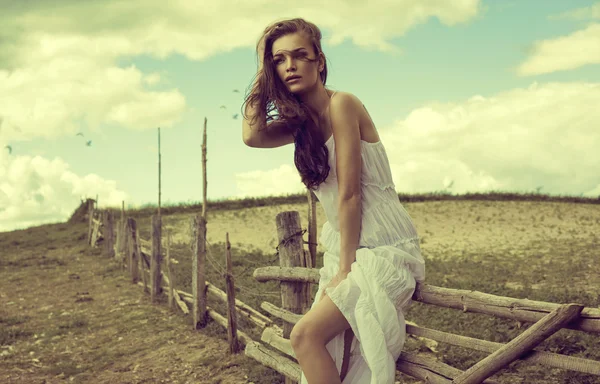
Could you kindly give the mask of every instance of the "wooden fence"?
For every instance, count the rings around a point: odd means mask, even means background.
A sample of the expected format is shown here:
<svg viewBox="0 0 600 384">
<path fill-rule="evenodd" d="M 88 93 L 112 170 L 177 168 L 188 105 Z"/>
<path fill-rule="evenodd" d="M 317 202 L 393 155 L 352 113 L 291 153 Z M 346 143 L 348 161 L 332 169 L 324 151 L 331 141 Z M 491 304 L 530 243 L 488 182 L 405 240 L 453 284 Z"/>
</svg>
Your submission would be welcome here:
<svg viewBox="0 0 600 384">
<path fill-rule="evenodd" d="M 279 281 L 281 286 L 281 308 L 264 301 L 260 308 L 272 316 L 283 321 L 283 329 L 275 324 L 271 319 L 235 298 L 229 239 L 226 234 L 226 293 L 205 280 L 204 263 L 206 256 L 206 221 L 200 214 L 191 218 L 193 245 L 192 294 L 175 289 L 170 267 L 176 261 L 169 256 L 170 236 L 167 236 L 166 273 L 160 270 L 159 240 L 148 241 L 140 238 L 135 220 L 131 218 L 125 219 L 122 211 L 115 238 L 112 212 L 95 212 L 92 204 L 89 208 L 89 222 L 88 241 L 91 246 L 96 246 L 98 239 L 102 237 L 108 255 L 115 258 L 128 268 L 133 283 L 141 285 L 154 298 L 166 288 L 170 307 L 178 306 L 185 313 L 189 313 L 188 303 L 192 306 L 195 329 L 203 328 L 208 316 L 227 329 L 231 353 L 238 353 L 241 349 L 240 344 L 244 344 L 246 355 L 284 375 L 287 382 L 299 382 L 301 373 L 289 341 L 290 332 L 294 325 L 311 306 L 311 284 L 318 284 L 320 274 L 315 267 L 316 239 L 314 203 L 309 194 L 309 252 L 305 252 L 299 213 L 295 211 L 282 212 L 277 215 L 276 222 L 279 241 L 279 265 L 254 269 L 254 277 L 260 282 Z M 403 351 L 396 364 L 400 371 L 427 383 L 495 383 L 489 377 L 517 359 L 533 363 L 600 376 L 600 362 L 534 349 L 537 345 L 563 327 L 589 333 L 600 333 L 600 309 L 588 308 L 576 303 L 560 304 L 499 296 L 475 291 L 461 290 L 418 284 L 412 299 L 426 304 L 489 315 L 534 324 L 506 344 L 483 340 L 430 329 L 407 323 L 406 334 L 488 353 L 489 355 L 465 371 L 456 368 L 436 360 Z M 237 328 L 237 315 L 243 316 L 262 330 L 261 342 L 253 340 Z M 225 318 L 207 305 L 207 294 L 217 300 L 227 303 L 228 312 Z M 160 235 L 160 219 L 152 217 L 153 237 Z"/>
<path fill-rule="evenodd" d="M 192 255 L 192 294 L 175 288 L 174 276 L 171 272 L 171 266 L 178 263 L 170 254 L 171 235 L 167 234 L 165 265 L 166 272 L 161 270 L 162 256 L 158 247 L 161 221 L 156 214 L 152 216 L 152 239 L 148 240 L 140 238 L 137 222 L 132 218 L 125 219 L 122 208 L 121 220 L 116 224 L 116 231 L 112 230 L 114 223 L 114 212 L 106 210 L 94 210 L 93 201 L 88 203 L 89 226 L 88 235 L 88 244 L 93 247 L 97 247 L 100 240 L 107 255 L 126 268 L 132 283 L 142 286 L 145 292 L 150 294 L 153 302 L 156 302 L 158 295 L 166 293 L 168 297 L 169 308 L 179 308 L 186 314 L 192 312 L 194 328 L 201 329 L 206 325 L 209 317 L 228 330 L 230 353 L 239 353 L 243 346 L 252 341 L 248 335 L 237 328 L 237 316 L 243 316 L 262 331 L 268 327 L 277 334 L 283 334 L 282 330 L 268 317 L 239 300 L 235 298 L 234 280 L 232 270 L 230 246 L 228 234 L 226 236 L 225 262 L 227 270 L 225 275 L 226 285 L 226 292 L 205 280 L 206 240 L 206 220 L 200 215 L 193 216 L 190 221 L 192 229 L 193 248 Z M 207 296 L 226 304 L 228 309 L 226 315 L 221 315 L 207 304 Z"/>
</svg>

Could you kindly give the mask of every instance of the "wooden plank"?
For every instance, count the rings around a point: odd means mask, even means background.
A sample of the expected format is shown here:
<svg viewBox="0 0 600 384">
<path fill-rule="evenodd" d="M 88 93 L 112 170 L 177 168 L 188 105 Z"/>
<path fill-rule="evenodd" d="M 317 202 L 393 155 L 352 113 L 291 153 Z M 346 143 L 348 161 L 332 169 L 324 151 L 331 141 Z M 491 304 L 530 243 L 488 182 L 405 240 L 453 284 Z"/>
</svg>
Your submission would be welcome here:
<svg viewBox="0 0 600 384">
<path fill-rule="evenodd" d="M 243 315 L 246 319 L 253 323 L 260 328 L 263 329 L 268 326 L 278 329 L 280 334 L 282 334 L 282 329 L 272 322 L 273 321 L 243 302 L 236 298 L 235 301 L 237 311 L 239 315 Z M 227 297 L 226 293 L 210 283 L 206 281 L 206 291 L 211 297 L 219 300 L 227 304 Z M 192 301 L 193 295 L 187 292 L 175 289 L 182 297 L 190 299 L 190 304 Z"/>
<path fill-rule="evenodd" d="M 318 284 L 319 278 L 320 278 L 319 269 L 302 267 L 278 266 L 270 266 L 257 268 L 253 271 L 253 276 L 258 282 L 274 281 Z"/>
<path fill-rule="evenodd" d="M 192 218 L 193 238 L 192 273 L 193 315 L 193 325 L 194 329 L 204 328 L 207 322 L 206 313 L 207 304 L 206 299 L 205 265 L 206 255 L 206 220 L 200 215 L 196 215 Z"/>
<path fill-rule="evenodd" d="M 307 189 L 308 205 L 308 246 L 310 258 L 310 264 L 306 264 L 308 268 L 315 268 L 316 264 L 317 244 L 317 227 L 316 204 L 316 197 L 313 192 L 309 189 Z"/>
<path fill-rule="evenodd" d="M 476 291 L 447 288 L 418 283 L 412 298 L 413 300 L 441 307 L 460 309 L 466 312 L 483 313 L 497 317 L 513 319 L 518 321 L 534 323 L 556 309 L 561 304 L 499 296 Z M 583 308 L 579 318 L 565 325 L 566 328 L 589 332 L 600 333 L 600 308 Z"/>
<path fill-rule="evenodd" d="M 137 283 L 139 280 L 139 268 L 140 250 L 140 246 L 138 237 L 137 224 L 134 218 L 127 218 L 128 238 L 129 238 L 128 245 L 128 257 L 127 257 L 132 283 Z"/>
<path fill-rule="evenodd" d="M 452 382 L 452 378 L 457 376 L 463 373 L 463 371 L 439 361 L 416 355 L 406 352 L 402 352 L 397 361 L 397 366 L 398 370 L 424 381 L 427 383 L 434 383 L 447 384 Z M 295 356 L 289 340 L 279 335 L 271 329 L 267 328 L 263 332 L 261 336 L 262 341 L 273 348 L 291 358 L 295 358 Z M 482 382 L 488 384 L 494 384 L 494 380 L 488 379 Z M 280 373 L 284 373 L 279 370 Z"/>
<path fill-rule="evenodd" d="M 261 341 L 273 347 L 291 357 L 296 358 L 294 351 L 289 340 L 282 337 L 283 336 L 272 328 L 272 327 L 268 327 L 263 330 L 261 337 Z"/>
<path fill-rule="evenodd" d="M 299 382 L 301 375 L 301 370 L 299 365 L 276 352 L 269 349 L 265 346 L 257 342 L 252 341 L 246 344 L 245 354 L 261 363 L 263 365 L 275 370 L 284 375 L 287 379 Z"/>
<path fill-rule="evenodd" d="M 215 311 L 209 306 L 207 306 L 207 315 L 211 318 L 217 323 L 226 329 L 228 328 L 227 319 Z M 241 331 L 237 329 L 237 336 L 240 341 L 245 345 L 253 341 L 248 335 Z"/>
<path fill-rule="evenodd" d="M 105 251 L 109 258 L 113 259 L 115 256 L 114 245 L 115 239 L 114 234 L 115 236 L 114 225 L 114 213 L 109 210 L 105 210 L 105 221 L 103 224 L 104 239 Z"/>
<path fill-rule="evenodd" d="M 261 308 L 270 314 L 285 321 L 286 322 L 291 324 L 295 324 L 301 319 L 303 315 L 299 314 L 295 314 L 288 311 L 284 309 L 278 307 L 269 302 L 261 302 Z"/>
<path fill-rule="evenodd" d="M 579 316 L 584 306 L 577 304 L 560 305 L 561 306 L 523 332 L 510 342 L 506 344 L 471 367 L 462 374 L 454 379 L 454 383 L 459 384 L 477 384 L 506 366 L 530 350 L 560 329 L 568 322 Z"/>
<path fill-rule="evenodd" d="M 305 262 L 300 217 L 298 211 L 284 211 L 276 215 L 276 225 L 278 236 L 278 250 L 280 267 L 306 267 Z M 303 314 L 307 312 L 311 305 L 310 298 L 306 294 L 305 283 L 284 281 L 280 282 L 282 301 L 282 308 L 296 314 Z M 293 326 L 287 323 L 283 323 L 283 337 L 289 338 Z M 300 269 L 308 271 L 311 269 L 305 268 Z M 286 380 L 286 384 L 289 384 L 289 380 Z"/>
<path fill-rule="evenodd" d="M 152 256 L 150 262 L 151 297 L 151 302 L 156 303 L 158 299 L 158 295 L 162 292 L 162 276 L 161 272 L 162 254 L 161 248 L 162 242 L 161 215 L 152 215 L 151 221 L 152 225 Z"/>
<path fill-rule="evenodd" d="M 92 248 L 96 248 L 97 247 L 97 243 L 99 231 L 100 223 L 98 220 L 94 220 L 93 228 L 92 232 L 91 243 Z"/>
<path fill-rule="evenodd" d="M 500 296 L 469 290 L 453 289 L 418 283 L 412 298 L 413 300 L 432 305 L 463 310 L 465 312 L 482 313 L 496 317 L 512 319 L 522 322 L 535 323 L 549 313 L 558 308 L 560 304 Z M 320 278 L 318 270 L 305 268 L 285 268 L 274 266 L 258 268 L 254 272 L 254 277 L 261 282 L 274 280 L 281 281 L 307 282 L 317 284 Z M 587 307 L 582 310 L 580 317 L 565 325 L 565 328 L 595 333 L 600 333 L 600 309 Z"/>
<path fill-rule="evenodd" d="M 550 367 L 576 371 L 589 374 L 600 375 L 600 361 L 585 359 L 543 351 L 533 350 L 520 358 L 531 363 L 544 365 Z M 461 347 L 489 353 L 492 353 L 502 347 L 504 343 L 493 342 L 460 335 L 453 334 L 423 327 L 407 324 L 406 328 L 406 332 L 413 335 Z"/>
<path fill-rule="evenodd" d="M 147 293 L 149 292 L 148 285 L 148 279 L 147 277 L 148 275 L 146 271 L 146 267 L 144 265 L 144 259 L 143 254 L 140 250 L 138 260 L 139 260 L 137 268 L 138 268 L 142 276 L 142 279 L 144 288 L 144 292 Z M 140 240 L 139 232 L 139 228 L 136 228 L 136 239 Z"/>
<path fill-rule="evenodd" d="M 170 309 L 173 309 L 175 304 L 174 299 L 174 276 L 172 273 L 170 253 L 170 244 L 171 240 L 170 231 L 167 230 L 166 259 L 166 265 L 168 281 L 167 280 L 168 286 L 168 305 Z"/>
<path fill-rule="evenodd" d="M 234 281 L 231 256 L 231 246 L 229 240 L 229 235 L 226 231 L 226 250 L 225 254 L 226 262 L 226 274 L 225 278 L 227 298 L 227 327 L 229 350 L 231 354 L 237 353 L 240 351 L 240 347 L 237 336 L 237 314 L 235 302 L 235 296 Z"/>
<path fill-rule="evenodd" d="M 94 218 L 93 219 L 94 213 L 94 201 L 91 199 L 87 199 L 87 203 L 88 207 L 87 206 L 88 212 L 88 228 L 87 241 L 88 245 L 91 245 L 91 240 L 93 228 L 93 224 Z"/>
</svg>

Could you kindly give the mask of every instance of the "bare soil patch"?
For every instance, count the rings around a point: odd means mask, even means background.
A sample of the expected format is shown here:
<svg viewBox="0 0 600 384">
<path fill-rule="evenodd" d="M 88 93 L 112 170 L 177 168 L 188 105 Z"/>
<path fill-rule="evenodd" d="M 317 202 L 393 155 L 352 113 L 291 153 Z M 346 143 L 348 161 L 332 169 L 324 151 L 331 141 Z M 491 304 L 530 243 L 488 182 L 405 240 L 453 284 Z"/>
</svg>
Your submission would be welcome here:
<svg viewBox="0 0 600 384">
<path fill-rule="evenodd" d="M 193 331 L 189 316 L 171 312 L 164 302 L 153 305 L 141 286 L 131 284 L 124 271 L 103 256 L 100 249 L 91 249 L 85 245 L 85 226 L 78 226 L 77 231 L 60 224 L 58 230 L 71 233 L 59 239 L 54 238 L 57 225 L 38 227 L 18 232 L 0 234 L 0 260 L 3 276 L 0 282 L 0 382 L 5 383 L 218 383 L 249 383 L 246 372 L 240 366 L 240 360 L 248 360 L 243 354 L 232 356 L 228 354 L 228 343 L 221 338 L 208 336 L 205 330 Z M 71 246 L 57 246 L 65 243 L 66 238 L 72 238 Z M 30 239 L 29 244 L 20 242 L 19 238 Z"/>
</svg>

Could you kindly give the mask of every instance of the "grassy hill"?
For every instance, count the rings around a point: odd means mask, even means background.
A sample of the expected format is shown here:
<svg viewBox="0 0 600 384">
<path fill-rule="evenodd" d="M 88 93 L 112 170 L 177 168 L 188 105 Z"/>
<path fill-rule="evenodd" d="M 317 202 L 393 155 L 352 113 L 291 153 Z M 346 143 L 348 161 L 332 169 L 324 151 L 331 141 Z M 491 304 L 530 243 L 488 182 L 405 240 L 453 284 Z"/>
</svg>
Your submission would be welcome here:
<svg viewBox="0 0 600 384">
<path fill-rule="evenodd" d="M 280 375 L 242 356 L 228 356 L 225 330 L 213 323 L 200 332 L 191 330 L 191 316 L 167 310 L 166 305 L 152 305 L 140 287 L 131 284 L 119 266 L 105 257 L 100 249 L 86 246 L 87 223 L 51 224 L 0 234 L 0 266 L 3 277 L 0 284 L 0 382 L 57 382 L 72 377 L 74 382 L 186 382 L 194 377 L 208 383 L 283 382 Z M 500 295 L 561 303 L 574 302 L 596 307 L 600 305 L 597 288 L 600 284 L 599 266 L 600 199 L 536 194 L 493 193 L 455 196 L 442 193 L 398 196 L 414 221 L 421 238 L 421 246 L 427 265 L 427 283 L 451 288 L 470 289 Z M 280 306 L 279 286 L 275 283 L 258 283 L 252 277 L 253 268 L 277 264 L 275 215 L 282 211 L 299 210 L 303 229 L 307 222 L 306 195 L 292 195 L 283 197 L 207 202 L 208 279 L 221 289 L 225 288 L 221 272 L 224 266 L 225 232 L 230 234 L 237 298 L 257 309 L 264 300 Z M 524 330 L 517 322 L 414 303 L 405 318 L 422 326 L 498 342 L 507 342 Z M 203 210 L 201 204 L 180 204 L 161 207 L 164 236 L 168 230 L 172 234 L 171 255 L 180 262 L 175 267 L 177 288 L 191 293 L 191 253 L 189 245 L 189 219 Z M 527 377 L 526 383 L 600 383 L 598 377 L 551 369 L 517 362 L 498 376 L 503 383 L 522 382 L 516 378 Z M 587 335 L 577 331 L 561 330 L 540 346 L 550 351 L 600 360 L 599 335 Z M 439 360 L 465 370 L 486 354 L 440 344 L 434 352 L 410 339 L 406 347 L 435 355 Z M 150 239 L 150 219 L 157 209 L 155 205 L 125 212 L 137 220 L 141 238 Z M 261 334 L 241 318 L 239 328 L 258 341 Z M 326 219 L 321 207 L 317 204 L 318 232 Z M 323 247 L 318 246 L 317 267 L 322 267 Z M 224 315 L 226 309 L 217 303 L 208 303 Z"/>
</svg>

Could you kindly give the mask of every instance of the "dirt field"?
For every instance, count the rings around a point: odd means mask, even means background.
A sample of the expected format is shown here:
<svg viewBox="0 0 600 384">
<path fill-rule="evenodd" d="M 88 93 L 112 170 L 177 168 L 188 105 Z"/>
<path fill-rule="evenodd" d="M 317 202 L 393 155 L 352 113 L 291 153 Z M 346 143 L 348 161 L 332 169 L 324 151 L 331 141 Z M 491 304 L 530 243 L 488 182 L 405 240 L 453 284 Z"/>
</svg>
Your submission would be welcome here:
<svg viewBox="0 0 600 384">
<path fill-rule="evenodd" d="M 130 284 L 124 271 L 101 256 L 101 249 L 90 249 L 85 243 L 87 225 L 56 224 L 0 234 L 0 383 L 237 383 L 262 382 L 246 368 L 250 364 L 244 355 L 229 356 L 225 337 L 208 336 L 220 332 L 216 329 L 192 331 L 190 317 L 169 311 L 165 303 L 153 305 L 141 287 Z M 445 201 L 405 204 L 422 238 L 423 255 L 428 263 L 464 257 L 466 250 L 473 261 L 490 253 L 504 255 L 514 266 L 514 260 L 542 259 L 560 266 L 575 255 L 588 263 L 571 283 L 594 292 L 600 283 L 598 254 L 600 226 L 600 206 L 562 203 L 521 202 Z M 307 213 L 305 204 L 208 213 L 208 242 L 223 242 L 228 231 L 231 243 L 275 254 L 276 241 L 275 215 L 284 210 L 299 210 L 305 228 Z M 163 217 L 164 227 L 172 230 L 174 242 L 188 243 L 189 214 Z M 556 279 L 535 279 L 535 288 L 558 284 Z M 523 279 L 516 273 L 513 281 L 507 280 L 506 285 L 518 287 Z M 318 206 L 318 232 L 325 220 L 322 209 Z M 209 327 L 221 327 L 213 323 Z"/>
<path fill-rule="evenodd" d="M 100 249 L 92 250 L 85 246 L 84 231 L 70 233 L 73 248 L 58 247 L 65 239 L 55 239 L 56 227 L 46 226 L 28 230 L 30 239 L 34 233 L 38 239 L 37 244 L 25 244 L 0 233 L 2 276 L 0 283 L 0 325 L 4 330 L 0 333 L 0 383 L 7 383 L 218 383 L 248 383 L 245 372 L 239 368 L 239 361 L 246 359 L 243 355 L 229 356 L 227 342 L 219 338 L 206 336 L 204 332 L 192 330 L 190 317 L 170 312 L 165 303 L 153 305 L 142 287 L 131 284 L 120 269 L 100 255 Z M 60 225 L 63 235 L 72 231 L 65 225 Z"/>
<path fill-rule="evenodd" d="M 533 253 L 539 256 L 571 251 L 567 245 L 577 244 L 577 248 L 592 249 L 600 244 L 600 205 L 547 202 L 507 201 L 440 201 L 404 204 L 414 222 L 421 239 L 421 248 L 426 261 L 448 260 L 474 253 L 483 255 L 491 253 L 502 254 L 511 259 L 525 259 Z M 207 237 L 209 242 L 224 241 L 227 231 L 232 245 L 258 249 L 268 254 L 275 254 L 277 243 L 275 217 L 280 211 L 295 210 L 300 213 L 302 227 L 306 229 L 308 213 L 306 204 L 250 208 L 240 211 L 207 213 Z M 163 219 L 163 225 L 172 231 L 174 242 L 189 242 L 189 215 L 175 215 Z M 590 286 L 593 291 L 600 282 L 600 275 L 590 268 L 585 280 L 576 283 Z M 317 202 L 317 238 L 326 219 L 323 209 Z M 521 283 L 514 281 L 506 284 L 517 287 Z M 317 250 L 323 252 L 324 248 L 319 244 Z M 304 234 L 304 240 L 308 242 L 308 234 Z M 589 260 L 597 266 L 598 260 Z"/>
</svg>

